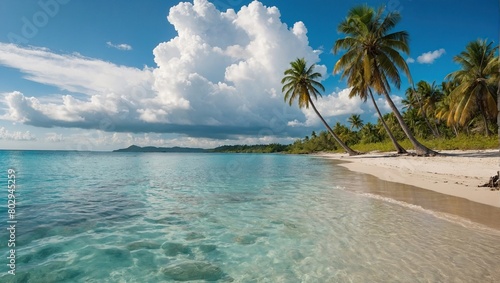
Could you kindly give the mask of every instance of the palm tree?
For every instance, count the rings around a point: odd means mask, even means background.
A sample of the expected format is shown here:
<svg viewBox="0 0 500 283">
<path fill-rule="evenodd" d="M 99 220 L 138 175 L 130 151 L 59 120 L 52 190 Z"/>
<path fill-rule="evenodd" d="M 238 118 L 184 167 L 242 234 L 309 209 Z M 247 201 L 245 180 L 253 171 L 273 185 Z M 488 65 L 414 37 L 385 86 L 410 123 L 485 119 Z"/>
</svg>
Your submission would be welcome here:
<svg viewBox="0 0 500 283">
<path fill-rule="evenodd" d="M 336 54 L 341 50 L 346 50 L 345 54 L 336 62 L 334 69 L 335 74 L 343 70 L 342 77 L 356 77 L 356 74 L 363 74 L 364 80 L 378 93 L 384 95 L 392 111 L 395 115 L 404 132 L 419 155 L 435 155 L 438 154 L 417 141 L 406 124 L 402 116 L 389 95 L 391 90 L 390 83 L 399 88 L 401 83 L 399 68 L 403 71 L 411 82 L 411 76 L 406 62 L 399 52 L 409 53 L 408 39 L 409 37 L 406 31 L 390 32 L 400 20 L 402 16 L 397 12 L 390 12 L 384 16 L 384 9 L 380 8 L 376 11 L 370 7 L 363 5 L 352 8 L 349 12 L 346 19 L 339 24 L 338 31 L 347 35 L 345 38 L 337 40 L 332 50 Z M 353 80 L 347 83 L 352 86 Z"/>
<path fill-rule="evenodd" d="M 418 114 L 420 114 L 424 120 L 430 130 L 435 138 L 439 137 L 439 131 L 435 122 L 431 125 L 429 118 L 435 121 L 436 103 L 442 99 L 442 93 L 439 89 L 434 82 L 430 84 L 425 81 L 418 81 L 416 89 L 415 87 L 411 87 L 406 90 L 406 99 L 402 102 L 411 108 L 418 109 Z"/>
<path fill-rule="evenodd" d="M 379 142 L 383 139 L 382 138 L 378 132 L 376 126 L 368 121 L 360 130 L 361 143 L 374 143 Z"/>
<path fill-rule="evenodd" d="M 333 129 L 334 133 L 347 145 L 357 144 L 359 141 L 359 136 L 357 132 L 354 132 L 350 130 L 351 129 L 347 127 L 339 122 L 338 122 L 334 125 Z"/>
<path fill-rule="evenodd" d="M 313 102 L 312 98 L 317 99 L 318 94 L 321 98 L 321 95 L 318 88 L 324 91 L 324 86 L 315 79 L 321 78 L 321 74 L 317 72 L 314 72 L 315 64 L 313 64 L 307 68 L 307 64 L 304 58 L 300 58 L 290 63 L 291 67 L 284 72 L 284 76 L 281 82 L 283 85 L 282 92 L 285 93 L 284 100 L 289 102 L 290 107 L 296 98 L 298 101 L 299 108 L 305 107 L 309 108 L 310 105 L 323 123 L 327 129 L 337 142 L 350 156 L 359 154 L 359 152 L 354 151 L 343 142 L 333 131 L 316 108 Z"/>
<path fill-rule="evenodd" d="M 364 77 L 361 73 L 357 73 L 347 79 L 351 82 L 352 87 L 348 97 L 351 98 L 355 96 L 359 96 L 365 103 L 368 95 L 369 95 L 376 111 L 383 126 L 387 134 L 394 146 L 398 154 L 403 154 L 408 152 L 399 144 L 384 120 L 383 117 L 375 100 L 371 89 L 368 84 L 365 83 Z"/>
<path fill-rule="evenodd" d="M 348 121 L 351 125 L 350 130 L 351 128 L 351 130 L 355 128 L 359 130 L 363 125 L 364 124 L 359 114 L 352 114 L 348 119 Z"/>
<path fill-rule="evenodd" d="M 407 111 L 403 113 L 403 117 L 406 123 L 412 131 L 414 135 L 421 138 L 425 138 L 430 134 L 432 133 L 432 129 L 431 129 L 427 126 L 429 125 L 424 118 L 420 115 L 419 110 L 418 108 L 412 108 Z"/>
<path fill-rule="evenodd" d="M 485 136 L 490 136 L 488 121 L 496 117 L 498 113 L 496 98 L 497 93 L 499 69 L 499 58 L 495 54 L 498 49 L 498 46 L 493 47 L 493 43 L 478 39 L 468 44 L 465 51 L 454 57 L 454 61 L 461 65 L 461 69 L 450 74 L 446 77 L 458 80 L 459 84 L 450 95 L 458 97 L 458 102 L 456 106 L 454 119 L 461 125 L 464 125 L 471 121 L 478 112 L 482 119 L 484 124 Z"/>
<path fill-rule="evenodd" d="M 451 81 L 442 82 L 441 87 L 442 92 L 443 96 L 441 100 L 437 102 L 436 107 L 436 111 L 435 115 L 438 120 L 445 122 L 448 127 L 451 127 L 455 135 L 458 136 L 459 132 L 459 126 L 454 118 L 457 101 L 456 97 L 451 95 L 452 91 L 459 85 L 458 81 L 454 80 L 449 80 Z"/>
<path fill-rule="evenodd" d="M 379 133 L 382 135 L 387 132 L 387 131 L 383 125 L 385 123 L 388 128 L 389 128 L 389 132 L 394 136 L 396 140 L 401 140 L 405 138 L 405 135 L 400 126 L 398 121 L 395 116 L 394 113 L 390 112 L 383 115 L 383 117 L 378 119 L 376 125 L 379 130 Z"/>
</svg>

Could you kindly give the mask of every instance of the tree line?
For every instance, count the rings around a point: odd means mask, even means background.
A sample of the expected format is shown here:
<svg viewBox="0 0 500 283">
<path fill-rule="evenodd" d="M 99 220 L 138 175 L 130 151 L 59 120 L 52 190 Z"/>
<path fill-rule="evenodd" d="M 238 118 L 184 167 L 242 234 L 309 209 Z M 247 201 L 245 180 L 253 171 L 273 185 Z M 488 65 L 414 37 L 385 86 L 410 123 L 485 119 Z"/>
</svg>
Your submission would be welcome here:
<svg viewBox="0 0 500 283">
<path fill-rule="evenodd" d="M 432 136 L 436 138 L 443 137 L 458 136 L 464 133 L 468 135 L 481 131 L 487 136 L 498 132 L 497 109 L 499 70 L 498 47 L 485 40 L 479 39 L 469 43 L 461 53 L 452 59 L 460 65 L 460 69 L 449 74 L 441 85 L 420 81 L 414 86 L 409 68 L 401 53 L 409 55 L 409 34 L 405 31 L 392 31 L 402 18 L 398 12 L 385 13 L 384 8 L 375 9 L 366 5 L 351 8 L 344 20 L 338 26 L 338 31 L 346 36 L 336 41 L 332 49 L 334 54 L 344 52 L 334 67 L 334 74 L 340 74 L 350 88 L 349 98 L 358 97 L 366 101 L 369 97 L 379 116 L 377 126 L 370 123 L 363 125 L 359 116 L 354 115 L 349 118 L 351 129 L 337 123 L 333 130 L 316 108 L 314 103 L 325 89 L 319 81 L 321 74 L 314 71 L 315 64 L 308 66 L 304 59 L 300 58 L 290 63 L 290 68 L 286 70 L 282 79 L 284 100 L 291 105 L 297 100 L 300 108 L 312 108 L 318 116 L 335 142 L 350 155 L 361 154 L 350 147 L 353 143 L 366 142 L 378 142 L 386 138 L 390 140 L 397 153 L 402 154 L 408 152 L 399 142 L 407 138 L 417 155 L 436 155 L 437 152 L 423 145 L 419 140 Z M 391 87 L 400 88 L 401 82 L 400 71 L 405 74 L 411 86 L 406 92 L 404 103 L 405 111 L 401 113 L 390 97 Z M 382 115 L 373 94 L 383 96 L 392 110 L 390 114 Z M 329 138 L 320 133 L 321 141 L 325 141 Z M 353 128 L 360 129 L 354 135 Z"/>
</svg>

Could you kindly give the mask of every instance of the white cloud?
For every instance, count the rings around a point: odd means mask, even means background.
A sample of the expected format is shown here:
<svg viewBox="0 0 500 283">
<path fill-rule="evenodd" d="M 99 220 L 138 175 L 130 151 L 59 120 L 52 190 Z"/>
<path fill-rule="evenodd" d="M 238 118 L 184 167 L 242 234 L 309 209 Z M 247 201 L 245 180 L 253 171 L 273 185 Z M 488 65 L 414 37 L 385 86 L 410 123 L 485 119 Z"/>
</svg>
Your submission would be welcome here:
<svg viewBox="0 0 500 283">
<path fill-rule="evenodd" d="M 414 59 L 410 57 L 406 59 L 406 62 L 410 64 L 415 62 L 415 59 Z"/>
<path fill-rule="evenodd" d="M 57 143 L 65 141 L 65 139 L 62 134 L 54 133 L 46 133 L 45 136 L 45 140 L 46 142 Z"/>
<path fill-rule="evenodd" d="M 109 47 L 111 47 L 119 50 L 128 51 L 132 50 L 132 46 L 131 46 L 127 44 L 113 44 L 113 43 L 109 41 L 105 44 Z"/>
<path fill-rule="evenodd" d="M 337 92 L 333 92 L 322 97 L 318 97 L 318 100 L 314 101 L 316 108 L 327 122 L 331 118 L 351 114 L 360 114 L 364 113 L 362 100 L 357 98 L 349 98 L 350 87 Z M 302 111 L 307 119 L 303 122 L 296 120 L 291 121 L 287 124 L 290 126 L 317 126 L 321 124 L 321 121 L 312 108 L 310 106 L 309 109 L 303 108 Z"/>
<path fill-rule="evenodd" d="M 293 142 L 294 138 L 284 137 L 279 137 L 266 135 L 260 136 L 235 136 L 229 139 L 217 139 L 192 137 L 174 134 L 146 133 L 132 134 L 134 133 L 112 133 L 94 130 L 69 134 L 50 133 L 45 135 L 45 141 L 51 144 L 57 144 L 59 149 L 87 151 L 106 150 L 112 150 L 121 148 L 125 148 L 131 145 L 146 146 L 169 147 L 179 146 L 201 148 L 214 148 L 222 145 L 245 144 L 259 144 L 280 143 L 285 144 Z M 32 144 L 29 148 L 33 148 Z"/>
<path fill-rule="evenodd" d="M 293 138 L 280 138 L 269 136 L 256 137 L 240 136 L 233 139 L 216 139 L 202 138 L 184 137 L 186 136 L 165 138 L 158 134 L 143 134 L 137 135 L 127 134 L 126 136 L 122 135 L 115 137 L 117 141 L 125 147 L 130 145 L 147 146 L 170 147 L 182 145 L 183 147 L 206 148 L 213 148 L 224 145 L 245 144 L 261 144 L 280 143 L 285 144 L 293 142 Z"/>
<path fill-rule="evenodd" d="M 26 74 L 25 78 L 38 83 L 55 86 L 63 90 L 82 93 L 88 95 L 99 94 L 108 92 L 125 93 L 133 89 L 144 88 L 151 84 L 152 74 L 149 69 L 142 70 L 129 67 L 116 65 L 105 61 L 86 57 L 76 54 L 57 54 L 43 48 L 24 48 L 11 44 L 0 43 L 0 64 L 17 69 Z"/>
<path fill-rule="evenodd" d="M 3 127 L 0 127 L 0 140 L 24 141 L 34 141 L 38 139 L 28 131 L 22 132 L 21 131 L 17 131 L 13 132 L 9 131 Z"/>
<path fill-rule="evenodd" d="M 376 102 L 379 108 L 379 109 L 382 113 L 383 114 L 392 112 L 392 110 L 389 105 L 386 99 L 382 96 L 378 96 L 377 98 L 376 96 Z M 396 95 L 392 95 L 391 98 L 393 102 L 396 106 L 399 111 L 401 112 L 404 106 L 402 102 L 403 98 L 400 96 Z M 374 116 L 378 118 L 378 116 L 375 112 Z M 369 103 L 372 108 L 373 103 Z"/>
<path fill-rule="evenodd" d="M 438 58 L 445 54 L 445 49 L 442 48 L 434 51 L 431 51 L 424 53 L 421 55 L 417 57 L 417 62 L 421 64 L 431 64 Z"/>
<path fill-rule="evenodd" d="M 177 133 L 192 137 L 216 138 L 220 139 L 259 135 L 267 128 L 267 135 L 286 135 L 293 130 L 285 128 L 289 120 L 310 120 L 307 112 L 302 112 L 296 107 L 289 107 L 283 101 L 280 81 L 289 63 L 299 57 L 304 57 L 310 64 L 319 62 L 320 51 L 313 49 L 309 46 L 305 24 L 299 21 L 290 27 L 281 22 L 279 10 L 275 7 L 267 7 L 255 0 L 238 11 L 230 10 L 221 13 L 207 0 L 194 0 L 193 4 L 184 2 L 171 8 L 167 18 L 179 35 L 158 45 L 153 51 L 156 68 L 137 69 L 75 54 L 69 55 L 55 53 L 45 49 L 22 48 L 14 45 L 0 43 L 0 64 L 17 69 L 26 74 L 26 79 L 58 87 L 64 91 L 76 92 L 85 94 L 84 98 L 72 94 L 54 95 L 55 99 L 43 100 L 18 92 L 6 93 L 4 102 L 7 109 L 1 118 L 40 127 L 72 127 L 117 132 L 142 132 Z M 335 93 L 317 102 L 327 116 L 353 106 Z M 326 74 L 326 67 L 319 64 L 317 71 Z"/>
</svg>

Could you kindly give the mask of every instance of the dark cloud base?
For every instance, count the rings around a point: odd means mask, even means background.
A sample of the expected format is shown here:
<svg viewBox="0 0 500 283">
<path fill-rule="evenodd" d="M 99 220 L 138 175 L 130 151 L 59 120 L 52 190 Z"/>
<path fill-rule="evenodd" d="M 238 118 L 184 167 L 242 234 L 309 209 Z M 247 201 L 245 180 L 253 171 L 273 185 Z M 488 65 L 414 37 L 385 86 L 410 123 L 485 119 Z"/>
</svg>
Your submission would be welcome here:
<svg viewBox="0 0 500 283">
<path fill-rule="evenodd" d="M 288 127 L 284 125 L 277 125 L 272 128 L 268 126 L 249 126 L 249 127 L 235 126 L 190 125 L 171 124 L 161 123 L 139 123 L 132 121 L 114 121 L 109 118 L 104 118 L 98 121 L 88 121 L 68 122 L 55 120 L 39 117 L 43 119 L 35 119 L 25 122 L 25 124 L 37 127 L 50 128 L 76 128 L 88 130 L 101 130 L 107 132 L 137 133 L 179 134 L 194 138 L 227 139 L 236 139 L 242 136 L 253 137 L 298 137 L 309 133 L 310 129 L 303 127 Z"/>
</svg>

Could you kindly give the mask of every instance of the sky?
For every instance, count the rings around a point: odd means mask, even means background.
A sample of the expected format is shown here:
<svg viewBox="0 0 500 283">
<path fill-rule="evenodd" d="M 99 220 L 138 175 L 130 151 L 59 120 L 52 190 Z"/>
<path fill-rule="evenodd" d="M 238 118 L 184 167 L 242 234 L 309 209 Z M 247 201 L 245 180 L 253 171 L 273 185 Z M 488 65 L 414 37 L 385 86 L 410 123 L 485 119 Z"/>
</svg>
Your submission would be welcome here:
<svg viewBox="0 0 500 283">
<path fill-rule="evenodd" d="M 410 35 L 410 55 L 405 54 L 414 82 L 422 80 L 439 83 L 450 73 L 458 69 L 452 58 L 461 52 L 469 42 L 479 38 L 488 39 L 497 45 L 500 32 L 500 9 L 498 0 L 483 0 L 480 5 L 472 0 L 303 1 L 263 0 L 259 1 L 225 0 L 180 2 L 167 0 L 129 1 L 103 0 L 1 0 L 0 8 L 0 149 L 28 149 L 105 151 L 135 145 L 200 147 L 207 148 L 231 144 L 245 144 L 290 143 L 315 131 L 323 130 L 322 124 L 311 109 L 303 109 L 284 103 L 280 81 L 290 62 L 303 57 L 323 75 L 322 82 L 326 90 L 316 103 L 319 110 L 330 124 L 345 123 L 350 115 L 359 113 L 365 122 L 376 122 L 375 111 L 371 105 L 356 98 L 349 99 L 345 80 L 332 73 L 334 64 L 342 54 L 332 54 L 331 49 L 336 40 L 344 36 L 337 32 L 337 26 L 345 17 L 349 9 L 361 3 L 402 13 L 402 20 L 394 30 L 406 30 Z M 405 91 L 411 85 L 405 76 L 400 89 L 393 88 L 391 95 L 399 108 Z M 381 97 L 377 100 L 383 112 L 391 111 Z"/>
</svg>

